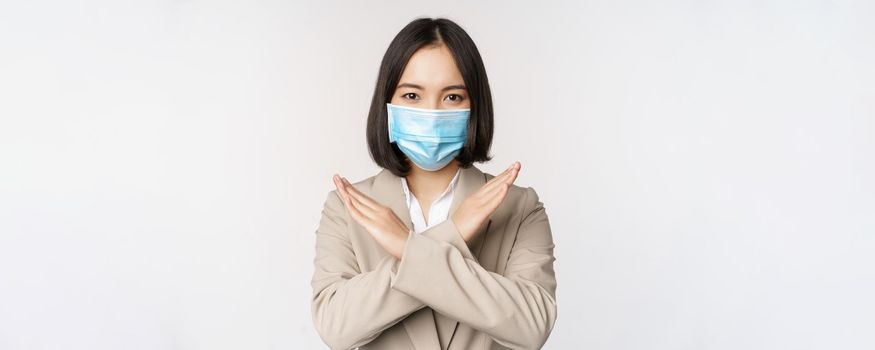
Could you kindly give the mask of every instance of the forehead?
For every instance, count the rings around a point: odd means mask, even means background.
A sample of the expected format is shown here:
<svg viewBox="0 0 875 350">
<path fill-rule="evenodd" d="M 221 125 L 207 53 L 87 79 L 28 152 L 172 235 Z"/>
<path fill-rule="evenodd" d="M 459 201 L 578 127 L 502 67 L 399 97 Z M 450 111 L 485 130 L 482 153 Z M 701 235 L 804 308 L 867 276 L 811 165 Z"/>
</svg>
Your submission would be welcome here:
<svg viewBox="0 0 875 350">
<path fill-rule="evenodd" d="M 444 45 L 435 46 L 429 45 L 417 50 L 410 58 L 400 78 L 399 83 L 411 83 L 427 87 L 435 87 L 440 88 L 448 85 L 463 84 L 463 78 L 455 63 L 451 51 Z"/>
</svg>

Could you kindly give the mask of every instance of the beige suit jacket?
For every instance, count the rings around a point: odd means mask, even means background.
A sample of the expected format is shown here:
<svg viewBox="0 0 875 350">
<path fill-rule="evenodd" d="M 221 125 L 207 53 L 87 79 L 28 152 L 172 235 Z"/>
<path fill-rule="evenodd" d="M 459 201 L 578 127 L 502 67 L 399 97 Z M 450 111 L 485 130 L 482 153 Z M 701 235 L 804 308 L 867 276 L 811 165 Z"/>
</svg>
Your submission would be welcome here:
<svg viewBox="0 0 875 350">
<path fill-rule="evenodd" d="M 418 234 L 411 230 L 400 261 L 387 253 L 366 230 L 350 217 L 335 188 L 328 193 L 316 233 L 315 269 L 312 279 L 312 317 L 319 336 L 333 349 L 410 349 L 427 350 L 450 349 L 538 349 L 544 344 L 553 328 L 557 316 L 555 294 L 556 284 L 553 266 L 553 240 L 547 214 L 535 191 L 530 187 L 511 186 L 504 201 L 481 227 L 476 237 L 466 244 L 452 220 L 452 214 L 465 198 L 476 191 L 493 176 L 482 172 L 474 165 L 462 169 L 451 205 L 448 219 Z M 378 174 L 353 184 L 358 189 L 389 208 L 411 228 L 411 221 L 400 178 L 383 168 Z"/>
</svg>

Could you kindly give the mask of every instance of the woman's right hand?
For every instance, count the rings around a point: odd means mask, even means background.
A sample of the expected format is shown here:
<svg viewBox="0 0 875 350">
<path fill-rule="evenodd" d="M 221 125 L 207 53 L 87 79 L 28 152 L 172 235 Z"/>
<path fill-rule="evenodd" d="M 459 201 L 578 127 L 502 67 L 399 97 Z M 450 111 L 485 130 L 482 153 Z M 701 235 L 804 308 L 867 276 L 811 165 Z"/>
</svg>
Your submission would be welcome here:
<svg viewBox="0 0 875 350">
<path fill-rule="evenodd" d="M 345 178 L 335 174 L 333 180 L 350 215 L 358 224 L 362 225 L 381 246 L 389 253 L 398 259 L 402 257 L 405 244 L 410 230 L 402 220 L 398 218 L 392 209 L 381 204 L 358 190 Z"/>
<path fill-rule="evenodd" d="M 457 228 L 466 242 L 470 241 L 476 233 L 478 229 L 503 201 L 506 196 L 508 188 L 513 184 L 521 168 L 521 164 L 517 161 L 502 173 L 490 180 L 485 184 L 476 192 L 466 198 L 453 214 L 452 218 Z"/>
</svg>

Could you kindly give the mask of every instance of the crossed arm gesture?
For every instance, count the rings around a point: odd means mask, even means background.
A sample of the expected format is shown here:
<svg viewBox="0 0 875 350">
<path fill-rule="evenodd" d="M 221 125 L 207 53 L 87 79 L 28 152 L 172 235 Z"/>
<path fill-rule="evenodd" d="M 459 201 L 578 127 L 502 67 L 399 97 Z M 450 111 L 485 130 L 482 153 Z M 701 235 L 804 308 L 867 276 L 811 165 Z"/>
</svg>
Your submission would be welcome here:
<svg viewBox="0 0 875 350">
<path fill-rule="evenodd" d="M 359 191 L 345 178 L 335 174 L 333 180 L 337 189 L 340 194 L 347 209 L 355 221 L 365 228 L 378 243 L 389 253 L 398 259 L 402 258 L 403 248 L 410 230 L 397 216 L 391 209 L 381 204 Z M 468 197 L 453 214 L 453 221 L 465 242 L 470 242 L 477 230 L 505 199 L 509 187 L 516 179 L 521 167 L 520 162 L 514 162 L 505 171 L 491 179 L 476 192 Z"/>
<path fill-rule="evenodd" d="M 317 233 L 312 308 L 314 322 L 321 337 L 332 348 L 353 348 L 371 342 L 383 332 L 416 311 L 427 306 L 444 315 L 486 334 L 496 342 L 510 348 L 536 349 L 542 346 L 551 332 L 556 319 L 555 282 L 552 234 L 544 208 L 533 188 L 526 188 L 516 197 L 514 222 L 515 238 L 504 269 L 499 273 L 487 270 L 473 256 L 467 244 L 487 219 L 505 199 L 520 170 L 520 164 L 516 162 L 499 175 L 494 177 L 464 200 L 448 220 L 415 234 L 387 207 L 360 192 L 343 177 L 335 175 L 334 180 L 337 190 L 329 193 Z M 365 269 L 358 260 L 347 230 L 352 221 L 362 226 L 389 255 Z"/>
</svg>

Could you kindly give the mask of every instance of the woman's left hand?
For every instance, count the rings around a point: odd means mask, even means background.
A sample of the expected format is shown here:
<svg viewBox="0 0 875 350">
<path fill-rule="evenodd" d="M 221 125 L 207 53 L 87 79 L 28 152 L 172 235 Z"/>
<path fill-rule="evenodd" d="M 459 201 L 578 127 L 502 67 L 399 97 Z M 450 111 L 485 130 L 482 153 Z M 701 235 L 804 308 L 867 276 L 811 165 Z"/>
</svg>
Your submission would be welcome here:
<svg viewBox="0 0 875 350">
<path fill-rule="evenodd" d="M 348 211 L 355 221 L 362 225 L 383 248 L 397 259 L 401 259 L 404 247 L 409 234 L 410 230 L 397 216 L 392 210 L 360 192 L 345 179 L 335 174 L 333 180 L 343 200 Z"/>
</svg>

